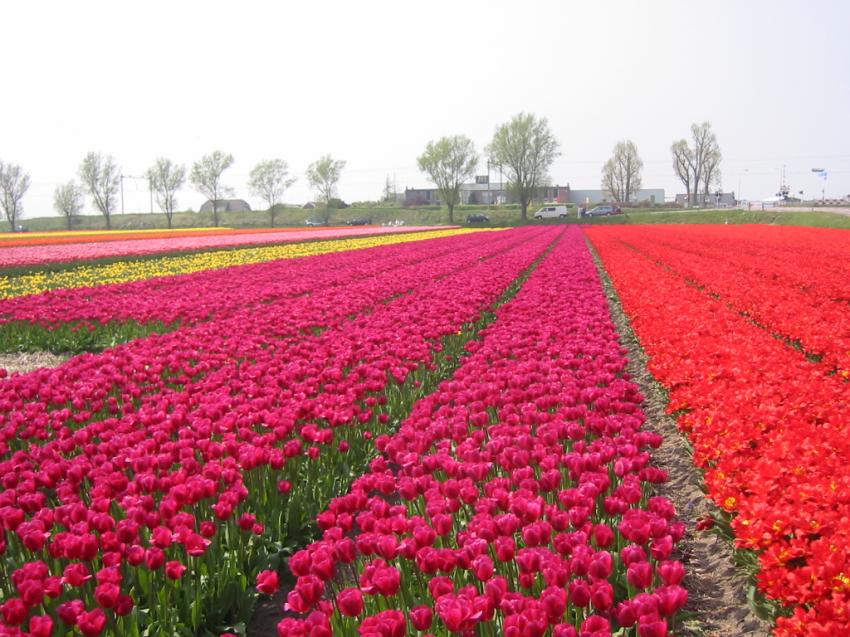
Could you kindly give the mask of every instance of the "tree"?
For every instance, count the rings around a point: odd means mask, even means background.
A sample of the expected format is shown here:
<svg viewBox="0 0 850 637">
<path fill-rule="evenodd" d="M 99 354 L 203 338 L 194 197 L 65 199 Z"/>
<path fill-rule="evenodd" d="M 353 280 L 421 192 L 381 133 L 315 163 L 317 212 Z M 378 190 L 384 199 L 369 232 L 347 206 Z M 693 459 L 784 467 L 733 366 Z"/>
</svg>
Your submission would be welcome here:
<svg viewBox="0 0 850 637">
<path fill-rule="evenodd" d="M 264 199 L 267 204 L 272 227 L 275 227 L 275 217 L 277 209 L 277 205 L 282 199 L 284 192 L 297 180 L 293 178 L 287 179 L 289 169 L 287 162 L 281 159 L 274 159 L 259 162 L 252 170 L 249 177 L 249 187 L 253 194 Z"/>
<path fill-rule="evenodd" d="M 185 184 L 185 166 L 176 164 L 166 158 L 158 158 L 153 166 L 146 171 L 146 175 L 149 181 L 151 189 L 155 194 L 157 203 L 166 215 L 168 228 L 172 228 L 173 215 L 176 204 L 176 192 Z"/>
<path fill-rule="evenodd" d="M 395 195 L 393 182 L 390 180 L 390 176 L 388 174 L 386 177 L 382 198 L 382 203 L 393 203 L 395 199 Z"/>
<path fill-rule="evenodd" d="M 532 114 L 519 113 L 509 122 L 498 127 L 490 144 L 487 149 L 491 163 L 504 166 L 511 187 L 515 192 L 520 203 L 522 220 L 527 220 L 528 205 L 538 186 L 543 185 L 547 179 L 549 169 L 559 153 L 559 145 L 545 118 L 538 119 Z"/>
<path fill-rule="evenodd" d="M 644 165 L 637 152 L 636 145 L 630 140 L 618 142 L 614 147 L 612 156 L 603 167 L 602 187 L 615 201 L 627 203 L 641 189 L 641 172 Z"/>
<path fill-rule="evenodd" d="M 13 232 L 17 231 L 17 220 L 22 214 L 22 206 L 21 201 L 30 184 L 30 178 L 18 164 L 4 164 L 0 161 L 0 202 Z"/>
<path fill-rule="evenodd" d="M 310 164 L 306 172 L 307 179 L 311 187 L 315 190 L 320 202 L 324 204 L 325 211 L 324 216 L 324 221 L 327 222 L 330 216 L 330 208 L 329 204 L 334 195 L 336 187 L 341 175 L 342 170 L 347 163 L 343 160 L 335 160 L 329 155 L 325 155 L 318 160 Z"/>
<path fill-rule="evenodd" d="M 706 155 L 702 176 L 703 192 L 704 195 L 709 195 L 712 186 L 720 187 L 721 179 L 720 163 L 722 159 L 722 155 L 718 147 L 714 146 Z"/>
<path fill-rule="evenodd" d="M 68 230 L 72 230 L 73 218 L 79 215 L 84 202 L 84 197 L 82 189 L 75 181 L 72 180 L 55 188 L 54 193 L 54 208 L 61 214 L 66 217 Z"/>
<path fill-rule="evenodd" d="M 691 131 L 693 146 L 689 146 L 688 141 L 684 139 L 675 142 L 671 147 L 673 157 L 674 171 L 686 187 L 687 194 L 691 205 L 696 205 L 699 200 L 700 186 L 710 187 L 714 173 L 719 175 L 720 152 L 716 137 L 708 121 L 701 124 L 692 124 Z M 708 181 L 705 181 L 707 175 Z"/>
<path fill-rule="evenodd" d="M 672 144 L 671 149 L 673 157 L 673 165 L 674 171 L 685 187 L 687 197 L 690 197 L 692 177 L 691 166 L 693 162 L 692 153 L 686 140 L 682 139 Z"/>
<path fill-rule="evenodd" d="M 84 187 L 93 200 L 95 205 L 104 216 L 107 229 L 111 229 L 111 214 L 115 205 L 120 183 L 120 169 L 111 155 L 104 156 L 99 153 L 89 152 L 85 157 L 81 165 L 79 172 Z"/>
<path fill-rule="evenodd" d="M 464 181 L 470 179 L 474 174 L 479 158 L 470 139 L 462 135 L 457 135 L 449 137 L 443 137 L 436 141 L 428 142 L 424 153 L 416 159 L 420 170 L 428 174 L 437 187 L 441 201 L 448 207 L 450 223 L 454 223 L 453 212 L 455 206 L 459 203 L 460 193 L 460 187 Z"/>
<path fill-rule="evenodd" d="M 195 189 L 212 202 L 214 225 L 219 226 L 219 200 L 232 190 L 222 183 L 222 173 L 234 163 L 233 155 L 218 150 L 203 157 L 199 161 L 194 163 L 190 176 L 190 181 Z"/>
</svg>

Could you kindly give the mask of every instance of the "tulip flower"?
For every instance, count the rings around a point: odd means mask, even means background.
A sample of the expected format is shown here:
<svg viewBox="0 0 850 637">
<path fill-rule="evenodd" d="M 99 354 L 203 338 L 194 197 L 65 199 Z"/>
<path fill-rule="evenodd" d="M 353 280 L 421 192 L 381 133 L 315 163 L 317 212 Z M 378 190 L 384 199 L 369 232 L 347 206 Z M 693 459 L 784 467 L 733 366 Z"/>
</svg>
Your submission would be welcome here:
<svg viewBox="0 0 850 637">
<path fill-rule="evenodd" d="M 347 588 L 337 595 L 336 600 L 340 613 L 348 617 L 357 617 L 363 612 L 364 606 L 363 597 L 361 591 L 355 588 Z"/>
<path fill-rule="evenodd" d="M 279 577 L 277 571 L 271 570 L 265 570 L 257 575 L 256 587 L 259 592 L 266 595 L 274 595 L 280 588 Z"/>
</svg>

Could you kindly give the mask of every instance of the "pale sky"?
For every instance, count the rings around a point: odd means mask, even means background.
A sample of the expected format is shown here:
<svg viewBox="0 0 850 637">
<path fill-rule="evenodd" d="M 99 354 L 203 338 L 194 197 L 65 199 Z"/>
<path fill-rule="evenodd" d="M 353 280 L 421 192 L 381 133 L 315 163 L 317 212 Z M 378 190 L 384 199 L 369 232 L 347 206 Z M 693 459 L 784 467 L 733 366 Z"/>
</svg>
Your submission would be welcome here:
<svg viewBox="0 0 850 637">
<path fill-rule="evenodd" d="M 399 190 L 429 185 L 415 163 L 427 142 L 444 135 L 466 134 L 482 154 L 496 127 L 522 110 L 547 118 L 563 150 L 551 172 L 551 182 L 576 188 L 600 188 L 600 170 L 618 139 L 633 139 L 644 161 L 643 186 L 664 188 L 668 197 L 684 190 L 673 174 L 669 148 L 694 122 L 711 121 L 723 153 L 723 188 L 753 199 L 775 195 L 784 164 L 791 191 L 820 192 L 822 182 L 810 169 L 827 169 L 826 197 L 850 194 L 850 2 L 833 1 L 488 1 L 300 2 L 82 1 L 3 2 L 0 53 L 3 65 L 0 105 L 0 161 L 20 163 L 31 175 L 32 185 L 24 201 L 24 217 L 51 215 L 54 186 L 75 177 L 83 156 L 90 150 L 113 154 L 127 175 L 140 175 L 160 155 L 188 165 L 217 148 L 234 154 L 235 162 L 224 181 L 258 208 L 262 203 L 247 192 L 247 175 L 258 160 L 278 157 L 287 160 L 297 181 L 285 198 L 294 204 L 312 199 L 303 170 L 325 152 L 347 161 L 338 192 L 346 202 L 380 197 L 386 175 L 394 176 Z M 127 211 L 149 209 L 146 182 L 124 182 Z M 198 208 L 204 199 L 187 184 L 178 196 L 179 208 Z"/>
</svg>

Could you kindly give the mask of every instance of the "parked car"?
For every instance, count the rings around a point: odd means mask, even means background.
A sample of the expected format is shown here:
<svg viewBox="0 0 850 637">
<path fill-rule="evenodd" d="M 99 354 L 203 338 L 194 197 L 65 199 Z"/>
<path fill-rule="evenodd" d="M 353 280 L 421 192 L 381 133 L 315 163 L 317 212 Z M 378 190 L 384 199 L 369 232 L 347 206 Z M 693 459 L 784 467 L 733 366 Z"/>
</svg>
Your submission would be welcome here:
<svg viewBox="0 0 850 637">
<path fill-rule="evenodd" d="M 601 205 L 593 208 L 584 214 L 589 217 L 600 216 L 608 216 L 613 215 L 622 214 L 621 210 L 618 206 L 612 205 Z"/>
<path fill-rule="evenodd" d="M 473 213 L 468 215 L 467 214 L 466 223 L 485 223 L 491 221 L 487 215 L 479 213 Z"/>
<path fill-rule="evenodd" d="M 534 218 L 539 219 L 566 218 L 567 214 L 567 207 L 564 205 L 554 205 L 550 206 L 545 206 L 541 208 L 534 214 Z"/>
<path fill-rule="evenodd" d="M 327 225 L 325 221 L 316 219 L 307 219 L 305 222 L 307 226 L 323 226 Z"/>
<path fill-rule="evenodd" d="M 371 225 L 371 219 L 367 218 L 356 218 L 346 222 L 346 225 L 353 226 L 360 226 Z"/>
</svg>

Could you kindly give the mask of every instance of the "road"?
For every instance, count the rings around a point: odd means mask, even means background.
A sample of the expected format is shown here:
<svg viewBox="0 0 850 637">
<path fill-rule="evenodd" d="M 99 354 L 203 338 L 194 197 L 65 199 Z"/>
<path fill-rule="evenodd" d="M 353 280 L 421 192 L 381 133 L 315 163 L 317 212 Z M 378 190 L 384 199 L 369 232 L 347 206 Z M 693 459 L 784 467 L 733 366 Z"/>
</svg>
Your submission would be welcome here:
<svg viewBox="0 0 850 637">
<path fill-rule="evenodd" d="M 791 206 L 779 206 L 772 208 L 765 208 L 765 210 L 770 210 L 780 212 L 813 212 L 811 211 L 827 212 L 844 215 L 845 216 L 850 216 L 850 207 L 819 207 Z M 756 210 L 755 203 L 753 209 Z"/>
</svg>

